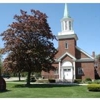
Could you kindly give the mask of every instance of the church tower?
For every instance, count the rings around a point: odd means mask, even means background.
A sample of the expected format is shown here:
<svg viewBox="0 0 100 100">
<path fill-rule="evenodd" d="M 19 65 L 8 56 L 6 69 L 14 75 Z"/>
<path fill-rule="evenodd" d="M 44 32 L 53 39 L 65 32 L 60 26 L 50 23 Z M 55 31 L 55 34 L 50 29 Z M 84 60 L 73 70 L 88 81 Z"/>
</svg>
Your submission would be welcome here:
<svg viewBox="0 0 100 100">
<path fill-rule="evenodd" d="M 58 36 L 59 46 L 60 47 L 58 47 L 60 51 L 61 54 L 67 51 L 67 52 L 71 54 L 75 57 L 75 50 L 76 42 L 78 39 L 77 35 L 74 33 L 73 26 L 73 19 L 69 16 L 68 7 L 66 3 L 65 5 L 63 18 L 61 20 L 61 32 L 59 32 L 57 38 Z"/>
<path fill-rule="evenodd" d="M 62 19 L 61 20 L 61 32 L 59 32 L 57 36 L 58 40 L 58 49 L 57 47 L 58 52 L 56 53 L 54 59 L 55 59 L 55 63 L 54 61 L 53 66 L 57 69 L 54 71 L 50 71 L 49 73 L 43 72 L 42 75 L 43 76 L 46 78 L 55 78 L 60 80 L 61 81 L 68 82 L 72 82 L 76 79 L 81 79 L 83 80 L 87 78 L 85 77 L 88 77 L 92 79 L 96 78 L 93 76 L 95 75 L 94 70 L 94 61 L 95 61 L 93 57 L 92 57 L 87 53 L 83 50 L 77 46 L 77 42 L 78 38 L 74 31 L 73 26 L 73 20 L 70 16 L 68 10 L 67 4 L 65 4 L 64 10 L 64 14 Z"/>
<path fill-rule="evenodd" d="M 70 17 L 67 5 L 66 3 L 64 9 L 64 14 L 62 19 L 61 20 L 61 32 L 59 32 L 57 36 L 58 40 L 58 49 L 57 47 L 58 52 L 56 53 L 54 59 L 55 59 L 55 63 L 54 61 L 53 66 L 57 69 L 54 71 L 51 70 L 49 73 L 43 72 L 42 75 L 43 76 L 46 78 L 55 78 L 60 80 L 61 83 L 61 81 L 68 82 L 72 82 L 76 79 L 80 79 L 84 80 L 87 76 L 88 77 L 92 79 L 95 79 L 94 66 L 94 61 L 95 61 L 93 57 L 92 57 L 87 53 L 83 50 L 77 46 L 77 42 L 78 38 L 74 31 L 73 26 L 73 19 Z"/>
</svg>

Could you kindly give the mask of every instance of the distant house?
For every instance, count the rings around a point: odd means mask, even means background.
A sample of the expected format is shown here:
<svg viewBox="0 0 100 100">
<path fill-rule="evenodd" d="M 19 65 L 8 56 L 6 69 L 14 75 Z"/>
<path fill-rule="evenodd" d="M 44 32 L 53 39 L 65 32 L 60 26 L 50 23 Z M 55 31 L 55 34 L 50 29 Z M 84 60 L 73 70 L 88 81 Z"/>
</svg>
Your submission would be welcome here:
<svg viewBox="0 0 100 100">
<path fill-rule="evenodd" d="M 78 38 L 77 33 L 76 35 L 73 29 L 73 20 L 69 15 L 68 11 L 67 4 L 65 4 L 64 15 L 62 19 L 61 20 L 61 29 L 62 31 L 58 33 L 57 37 L 58 39 L 58 51 L 56 55 L 55 56 L 55 63 L 53 64 L 56 68 L 56 71 L 50 71 L 50 73 L 44 72 L 42 72 L 42 76 L 44 76 L 44 78 L 54 78 L 64 81 L 62 80 L 73 81 L 75 79 L 80 79 L 84 80 L 86 78 L 96 79 L 95 78 L 94 61 L 95 61 L 94 57 L 91 56 L 83 50 L 77 46 L 77 42 Z"/>
<path fill-rule="evenodd" d="M 95 68 L 95 79 L 100 79 L 100 62 L 96 57 L 95 59 L 95 66 L 94 64 Z"/>
</svg>

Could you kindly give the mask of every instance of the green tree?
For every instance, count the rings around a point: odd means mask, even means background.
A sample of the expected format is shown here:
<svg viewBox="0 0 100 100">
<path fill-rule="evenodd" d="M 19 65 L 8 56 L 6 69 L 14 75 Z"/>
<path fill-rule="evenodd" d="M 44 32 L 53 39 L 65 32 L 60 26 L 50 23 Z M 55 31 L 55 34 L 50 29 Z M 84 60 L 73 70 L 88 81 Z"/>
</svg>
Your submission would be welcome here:
<svg viewBox="0 0 100 100">
<path fill-rule="evenodd" d="M 0 76 L 1 76 L 2 64 L 2 57 L 1 48 L 0 50 Z"/>
<path fill-rule="evenodd" d="M 54 61 L 54 56 L 57 51 L 54 46 L 53 41 L 53 40 L 57 38 L 52 34 L 51 30 L 47 21 L 47 15 L 37 10 L 31 10 L 31 14 L 30 15 L 25 11 L 21 10 L 21 15 L 15 15 L 14 18 L 16 21 L 11 24 L 10 24 L 8 29 L 2 33 L 1 34 L 2 38 L 5 42 L 5 46 L 3 50 L 4 54 L 6 52 L 8 52 L 8 55 L 4 60 L 3 64 L 5 68 L 5 70 L 10 70 L 18 72 L 28 72 L 27 84 L 29 87 L 30 83 L 30 76 L 32 72 L 41 72 L 42 70 L 48 72 L 55 69 L 56 68 L 52 66 L 52 64 Z"/>
<path fill-rule="evenodd" d="M 96 57 L 97 60 L 100 64 L 100 55 L 99 53 Z"/>
</svg>

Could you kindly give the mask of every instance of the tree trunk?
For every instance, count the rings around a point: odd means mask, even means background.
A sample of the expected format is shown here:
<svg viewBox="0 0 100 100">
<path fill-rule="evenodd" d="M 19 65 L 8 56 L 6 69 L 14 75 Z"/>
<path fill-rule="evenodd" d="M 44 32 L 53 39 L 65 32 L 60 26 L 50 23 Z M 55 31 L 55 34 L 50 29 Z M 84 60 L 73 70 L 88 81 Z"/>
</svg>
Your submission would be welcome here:
<svg viewBox="0 0 100 100">
<path fill-rule="evenodd" d="M 20 72 L 18 73 L 19 81 L 21 81 L 21 79 Z"/>
<path fill-rule="evenodd" d="M 1 75 L 1 67 L 0 69 L 0 77 Z"/>
<path fill-rule="evenodd" d="M 0 77 L 1 75 L 1 66 L 0 68 Z"/>
<path fill-rule="evenodd" d="M 30 86 L 30 78 L 31 72 L 28 72 L 27 80 L 27 84 L 25 85 Z"/>
</svg>

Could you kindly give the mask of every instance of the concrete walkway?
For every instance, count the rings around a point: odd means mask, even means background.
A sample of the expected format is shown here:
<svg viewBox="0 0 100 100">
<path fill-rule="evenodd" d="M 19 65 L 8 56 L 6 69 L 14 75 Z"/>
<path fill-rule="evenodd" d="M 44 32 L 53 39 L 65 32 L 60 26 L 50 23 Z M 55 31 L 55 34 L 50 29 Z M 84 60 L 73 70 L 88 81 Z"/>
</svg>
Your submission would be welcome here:
<svg viewBox="0 0 100 100">
<path fill-rule="evenodd" d="M 12 77 L 10 78 L 4 78 L 5 81 L 15 81 L 19 80 L 19 78 L 17 77 Z M 26 77 L 21 77 L 20 79 L 22 80 L 26 80 Z"/>
<path fill-rule="evenodd" d="M 29 84 L 45 84 L 58 85 L 66 85 L 79 86 L 85 86 L 89 84 L 82 84 L 70 83 L 42 83 L 32 82 Z M 11 83 L 20 84 L 26 84 L 26 82 L 15 82 L 7 81 L 7 83 Z"/>
<path fill-rule="evenodd" d="M 71 83 L 43 83 L 31 82 L 31 84 L 48 84 L 61 85 L 89 85 L 87 84 L 83 84 Z M 22 84 L 26 84 L 26 82 L 19 82 L 21 81 L 17 82 L 12 82 L 15 81 L 19 80 L 19 78 L 17 77 L 12 77 L 10 78 L 4 78 L 7 83 L 11 83 Z M 26 80 L 26 77 L 21 77 L 21 80 Z"/>
</svg>

